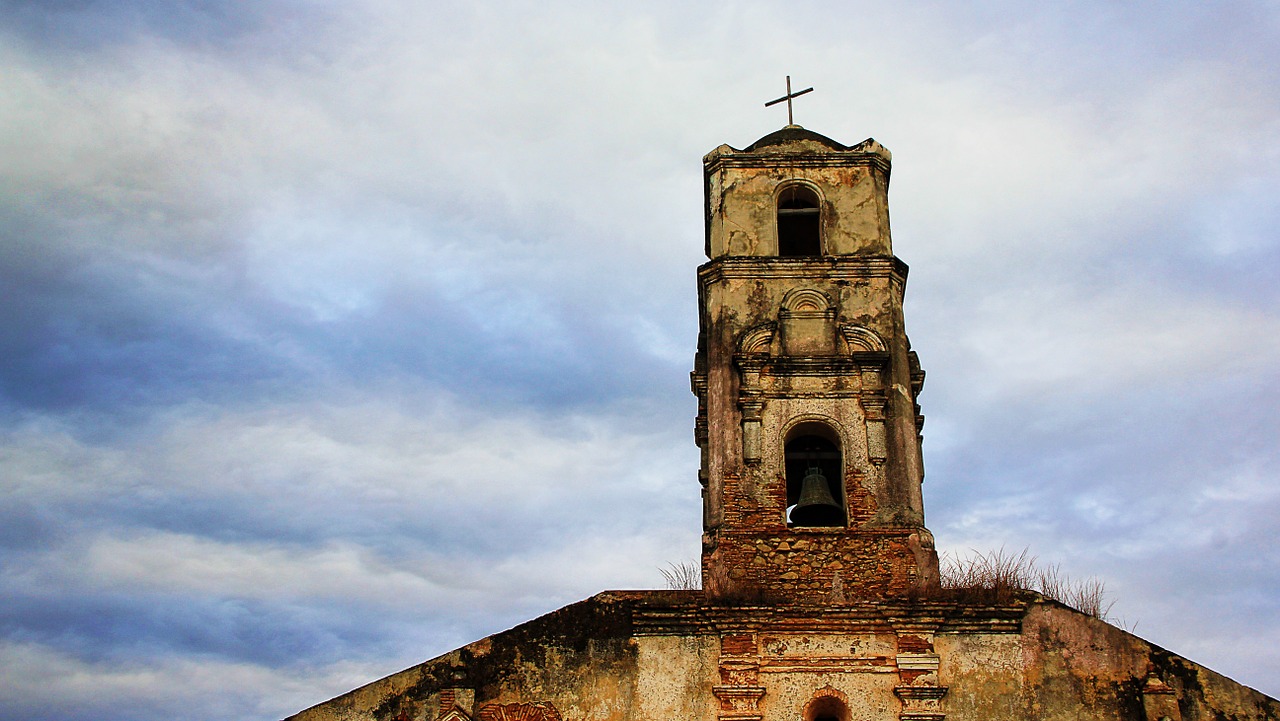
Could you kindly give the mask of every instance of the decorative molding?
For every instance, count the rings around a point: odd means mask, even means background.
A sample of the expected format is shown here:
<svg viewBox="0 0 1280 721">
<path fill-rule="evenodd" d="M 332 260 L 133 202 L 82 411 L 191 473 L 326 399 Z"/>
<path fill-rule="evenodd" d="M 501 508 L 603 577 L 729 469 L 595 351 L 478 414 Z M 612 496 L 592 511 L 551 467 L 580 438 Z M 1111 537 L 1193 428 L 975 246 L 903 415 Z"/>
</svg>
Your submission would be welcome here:
<svg viewBox="0 0 1280 721">
<path fill-rule="evenodd" d="M 906 264 L 892 256 L 837 256 L 772 258 L 755 256 L 723 256 L 707 262 L 698 269 L 699 285 L 704 288 L 711 283 L 729 279 L 787 279 L 801 281 L 811 281 L 815 267 L 820 267 L 825 278 L 832 281 L 883 278 L 889 279 L 894 289 L 895 297 L 900 298 L 908 271 Z"/>
<path fill-rule="evenodd" d="M 816 690 L 806 706 L 806 708 L 810 707 L 816 700 L 827 698 L 833 698 L 848 706 L 848 698 L 846 694 L 840 691 L 829 684 L 828 684 Z"/>
<path fill-rule="evenodd" d="M 815 691 L 813 695 L 803 707 L 801 717 L 805 719 L 815 719 L 825 717 L 850 718 L 850 708 L 847 695 L 827 684 Z"/>
<path fill-rule="evenodd" d="M 713 154 L 704 159 L 704 172 L 710 174 L 724 168 L 736 167 L 749 168 L 770 168 L 792 170 L 797 168 L 872 167 L 886 173 L 890 171 L 891 161 L 873 150 L 852 150 L 824 152 L 801 155 L 790 153 L 750 153 L 746 151 L 734 151 L 742 155 Z"/>
<path fill-rule="evenodd" d="M 717 664 L 722 683 L 713 686 L 712 691 L 719 704 L 718 721 L 760 721 L 763 717 L 759 707 L 759 701 L 765 694 L 765 688 L 759 685 L 759 658 L 758 637 L 752 632 L 732 632 L 720 634 L 720 656 Z"/>
<path fill-rule="evenodd" d="M 818 413 L 800 413 L 788 419 L 778 431 L 777 442 L 781 445 L 785 443 L 794 428 L 804 423 L 814 423 L 825 426 L 831 430 L 835 435 L 842 453 L 846 453 L 845 449 L 850 446 L 850 437 L 844 425 L 834 417 Z"/>
<path fill-rule="evenodd" d="M 944 697 L 948 691 L 948 687 L 938 686 L 898 686 L 894 688 L 895 695 L 902 699 L 923 700 L 938 700 Z"/>
<path fill-rule="evenodd" d="M 840 333 L 848 345 L 851 353 L 868 352 L 887 352 L 887 345 L 880 335 L 865 327 L 857 324 L 847 323 L 839 325 Z"/>
<path fill-rule="evenodd" d="M 439 691 L 439 709 L 434 721 L 473 721 L 470 713 L 473 708 L 474 700 L 474 689 L 466 688 L 449 688 Z"/>
<path fill-rule="evenodd" d="M 762 356 L 769 354 L 776 326 L 770 322 L 753 327 L 739 337 L 737 361 L 741 374 L 741 380 L 738 405 L 742 411 L 742 457 L 745 463 L 757 463 L 761 457 L 761 416 L 764 404 L 760 396 L 760 373 L 765 361 Z"/>
<path fill-rule="evenodd" d="M 936 654 L 930 653 L 903 653 L 896 656 L 896 662 L 899 669 L 904 670 L 934 672 L 939 668 L 940 660 Z"/>
<path fill-rule="evenodd" d="M 944 721 L 946 715 L 941 709 L 941 701 L 948 691 L 948 687 L 935 685 L 921 685 L 919 686 L 901 686 L 895 687 L 894 692 L 902 702 L 902 709 L 899 715 L 899 721 Z"/>
<path fill-rule="evenodd" d="M 802 187 L 814 193 L 817 197 L 819 201 L 818 207 L 821 208 L 826 202 L 825 197 L 819 185 L 807 179 L 803 178 L 792 177 L 781 181 L 775 186 L 773 193 L 773 199 L 775 208 L 777 207 L 779 199 L 784 192 L 793 187 Z"/>
<path fill-rule="evenodd" d="M 742 354 L 769 354 L 776 327 L 775 322 L 767 322 L 747 330 L 740 337 L 737 350 Z"/>
<path fill-rule="evenodd" d="M 535 702 L 533 703 L 513 703 L 503 704 L 489 703 L 481 707 L 478 715 L 479 721 L 562 721 L 560 714 L 551 702 Z"/>
<path fill-rule="evenodd" d="M 755 686 L 715 685 L 713 691 L 717 698 L 737 698 L 748 699 L 754 701 L 763 697 L 765 693 L 765 687 Z"/>
<path fill-rule="evenodd" d="M 826 293 L 812 288 L 797 288 L 787 293 L 782 300 L 781 306 L 783 315 L 792 314 L 825 314 L 834 307 L 834 303 Z"/>
</svg>

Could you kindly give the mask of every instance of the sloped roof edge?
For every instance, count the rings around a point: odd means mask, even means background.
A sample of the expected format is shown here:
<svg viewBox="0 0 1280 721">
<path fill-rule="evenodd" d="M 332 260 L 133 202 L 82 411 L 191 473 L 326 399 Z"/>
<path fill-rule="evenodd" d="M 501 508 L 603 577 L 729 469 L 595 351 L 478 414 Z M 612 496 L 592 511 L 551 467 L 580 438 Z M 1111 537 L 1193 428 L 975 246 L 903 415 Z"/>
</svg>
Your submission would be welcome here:
<svg viewBox="0 0 1280 721">
<path fill-rule="evenodd" d="M 830 138 L 797 125 L 789 125 L 762 137 L 743 150 L 746 152 L 754 152 L 767 147 L 783 145 L 795 142 L 805 141 L 816 142 L 837 151 L 849 150 L 849 146 L 844 145 Z"/>
</svg>

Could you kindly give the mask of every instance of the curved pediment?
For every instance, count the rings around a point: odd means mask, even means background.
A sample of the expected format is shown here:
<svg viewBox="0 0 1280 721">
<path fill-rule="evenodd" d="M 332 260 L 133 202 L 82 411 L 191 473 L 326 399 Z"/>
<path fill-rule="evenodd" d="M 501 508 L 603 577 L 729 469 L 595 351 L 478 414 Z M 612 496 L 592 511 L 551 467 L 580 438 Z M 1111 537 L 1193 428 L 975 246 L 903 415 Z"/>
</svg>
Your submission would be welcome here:
<svg viewBox="0 0 1280 721">
<path fill-rule="evenodd" d="M 864 352 L 886 352 L 888 348 L 884 340 L 872 330 L 856 324 L 842 324 L 840 328 L 841 336 L 848 345 L 849 352 L 853 353 Z"/>
<path fill-rule="evenodd" d="M 833 303 L 830 297 L 821 291 L 811 288 L 798 288 L 787 293 L 782 302 L 782 308 L 793 313 L 825 312 L 833 307 Z"/>
<path fill-rule="evenodd" d="M 761 354 L 770 352 L 775 331 L 776 324 L 771 322 L 756 326 L 744 332 L 739 338 L 738 349 L 738 354 Z"/>
</svg>

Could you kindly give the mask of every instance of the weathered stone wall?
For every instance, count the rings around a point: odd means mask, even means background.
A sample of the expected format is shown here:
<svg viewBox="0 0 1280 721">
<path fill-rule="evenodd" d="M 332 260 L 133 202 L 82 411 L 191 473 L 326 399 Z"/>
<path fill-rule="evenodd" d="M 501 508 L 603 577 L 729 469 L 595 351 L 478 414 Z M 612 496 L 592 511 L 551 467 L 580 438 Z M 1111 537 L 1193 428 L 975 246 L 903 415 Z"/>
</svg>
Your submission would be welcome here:
<svg viewBox="0 0 1280 721">
<path fill-rule="evenodd" d="M 637 684 L 640 656 L 632 630 L 632 602 L 607 594 L 601 594 L 365 686 L 289 718 L 301 721 L 394 721 L 450 719 L 496 721 L 556 721 L 571 719 L 602 721 L 632 718 L 641 701 L 636 696 L 637 688 L 653 689 L 653 680 L 641 687 Z M 669 659 L 673 669 L 696 662 L 696 649 Z"/>
<path fill-rule="evenodd" d="M 919 573 L 908 532 L 896 531 L 849 534 L 814 530 L 773 535 L 724 533 L 720 537 L 718 563 L 729 569 L 727 595 L 734 598 L 774 601 L 781 598 L 814 602 L 845 603 L 849 598 L 906 597 L 917 591 Z"/>
<path fill-rule="evenodd" d="M 731 476 L 723 479 L 723 494 L 733 501 L 725 506 L 723 524 L 717 535 L 716 558 L 705 565 L 723 570 L 722 591 L 727 597 L 778 602 L 786 599 L 813 602 L 843 602 L 855 598 L 905 597 L 919 591 L 921 559 L 917 555 L 922 530 L 879 527 L 872 524 L 876 501 L 858 470 L 848 470 L 845 481 L 846 500 L 850 515 L 850 528 L 788 528 L 785 519 L 786 492 L 785 480 L 779 476 L 762 483 L 749 474 L 747 481 Z M 925 558 L 922 565 L 928 567 L 932 560 Z"/>
<path fill-rule="evenodd" d="M 301 721 L 813 721 L 816 715 L 833 715 L 845 721 L 1069 721 L 1107 719 L 1130 721 L 1280 721 L 1280 702 L 1107 624 L 1053 603 L 1029 598 L 1004 608 L 937 603 L 793 606 L 706 604 L 698 592 L 608 592 L 368 685 L 291 717 Z"/>
<path fill-rule="evenodd" d="M 723 145 L 704 157 L 708 263 L 699 269 L 700 338 L 692 384 L 700 402 L 694 433 L 703 455 L 699 477 L 704 486 L 704 578 L 711 596 L 816 599 L 848 594 L 865 598 L 918 593 L 936 582 L 936 554 L 924 525 L 918 396 L 923 378 L 905 335 L 902 308 L 907 267 L 892 255 L 887 199 L 890 153 L 872 139 L 850 148 L 812 132 L 789 126 L 740 151 Z M 793 429 L 804 427 L 829 431 L 842 457 L 833 493 L 847 520 L 841 533 L 825 532 L 799 541 L 803 554 L 788 542 L 787 505 L 784 447 Z M 781 199 L 801 187 L 809 209 L 785 211 L 815 213 L 819 242 L 794 256 L 780 257 Z"/>
<path fill-rule="evenodd" d="M 707 189 L 708 257 L 715 258 L 726 256 L 778 256 L 775 209 L 777 196 L 784 184 L 800 182 L 816 191 L 821 199 L 821 221 L 825 250 L 829 255 L 892 255 L 887 196 L 891 156 L 888 150 L 872 139 L 850 149 L 798 136 L 744 151 L 721 145 L 703 158 Z"/>
<path fill-rule="evenodd" d="M 881 592 L 908 593 L 936 576 L 932 540 L 923 526 L 919 437 L 911 354 L 901 327 L 901 299 L 905 268 L 893 258 L 844 258 L 723 260 L 710 262 L 700 271 L 703 338 L 693 384 L 700 397 L 699 439 L 704 450 L 703 480 L 706 484 L 704 575 L 713 594 L 741 595 L 744 589 L 765 589 L 774 594 L 787 590 L 836 592 L 833 574 L 819 573 L 803 589 L 794 583 L 799 567 L 778 572 L 772 563 L 739 564 L 743 550 L 719 545 L 754 544 L 749 535 L 771 543 L 791 532 L 786 523 L 786 483 L 783 475 L 785 438 L 797 423 L 818 422 L 838 436 L 843 467 L 841 503 L 849 516 L 845 535 L 824 533 L 809 542 L 828 545 L 822 567 L 837 561 L 845 565 L 840 574 L 846 593 Z M 896 533 L 903 540 L 914 533 L 920 553 L 904 552 L 865 563 L 868 550 L 879 543 L 883 551 L 907 550 L 861 532 L 872 530 Z"/>
</svg>

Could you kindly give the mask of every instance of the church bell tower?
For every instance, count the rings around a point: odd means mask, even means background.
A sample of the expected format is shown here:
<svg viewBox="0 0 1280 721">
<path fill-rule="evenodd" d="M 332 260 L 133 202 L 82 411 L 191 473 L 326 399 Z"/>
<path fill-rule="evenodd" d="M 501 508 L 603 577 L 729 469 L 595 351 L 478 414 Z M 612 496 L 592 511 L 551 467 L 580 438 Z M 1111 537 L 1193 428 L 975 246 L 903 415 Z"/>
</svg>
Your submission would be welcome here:
<svg viewBox="0 0 1280 721">
<path fill-rule="evenodd" d="M 691 384 L 700 404 L 694 432 L 701 453 L 704 517 L 702 565 L 704 586 L 710 599 L 808 604 L 835 604 L 913 596 L 937 584 L 937 556 L 923 517 L 919 396 L 925 378 L 905 333 L 902 307 L 908 267 L 892 254 L 887 201 L 891 154 L 872 138 L 850 147 L 796 125 L 788 125 L 740 151 L 723 144 L 703 158 L 707 261 L 698 271 L 700 335 Z"/>
</svg>

